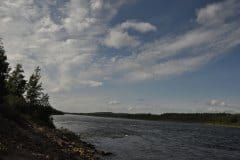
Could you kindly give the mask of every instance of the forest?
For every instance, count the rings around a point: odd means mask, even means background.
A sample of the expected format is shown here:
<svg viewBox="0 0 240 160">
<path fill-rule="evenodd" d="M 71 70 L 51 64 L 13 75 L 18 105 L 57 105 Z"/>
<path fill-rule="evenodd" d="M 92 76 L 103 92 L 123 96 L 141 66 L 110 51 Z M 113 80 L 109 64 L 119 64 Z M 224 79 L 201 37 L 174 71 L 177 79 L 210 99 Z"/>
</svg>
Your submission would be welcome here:
<svg viewBox="0 0 240 160">
<path fill-rule="evenodd" d="M 178 122 L 197 123 L 202 123 L 226 125 L 240 126 L 240 114 L 219 113 L 166 113 L 157 115 L 157 114 L 136 113 L 136 114 L 121 113 L 103 112 L 97 112 L 93 113 L 78 113 L 81 115 L 93 116 L 106 117 L 125 118 L 130 119 L 149 120 L 160 121 L 169 121 Z"/>
<path fill-rule="evenodd" d="M 63 113 L 55 109 L 50 105 L 49 100 L 49 95 L 44 91 L 42 82 L 41 81 L 41 70 L 38 65 L 27 81 L 25 78 L 23 67 L 21 64 L 17 64 L 14 68 L 11 68 L 6 56 L 2 41 L 0 43 L 0 114 L 4 117 L 17 121 L 21 121 L 21 119 L 30 119 L 38 123 L 53 127 L 52 121 L 50 116 L 53 114 L 61 114 Z"/>
</svg>

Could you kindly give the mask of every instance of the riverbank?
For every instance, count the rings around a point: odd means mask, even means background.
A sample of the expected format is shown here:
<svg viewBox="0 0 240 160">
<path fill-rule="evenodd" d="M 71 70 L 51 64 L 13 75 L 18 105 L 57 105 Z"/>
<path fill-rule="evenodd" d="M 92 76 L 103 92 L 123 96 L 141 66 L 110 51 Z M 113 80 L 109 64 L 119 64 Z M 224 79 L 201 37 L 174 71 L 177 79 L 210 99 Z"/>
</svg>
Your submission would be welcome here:
<svg viewBox="0 0 240 160">
<path fill-rule="evenodd" d="M 206 123 L 206 125 L 215 126 L 223 127 L 228 128 L 240 128 L 240 125 L 229 124 L 215 123 Z"/>
<path fill-rule="evenodd" d="M 63 129 L 57 130 L 59 129 L 50 128 L 45 126 L 41 126 L 28 120 L 24 120 L 20 122 L 11 120 L 5 118 L 0 115 L 0 159 L 3 160 L 46 160 L 91 160 L 102 159 L 104 155 L 111 154 L 96 150 L 94 146 L 80 140 L 80 137 L 69 131 Z"/>
<path fill-rule="evenodd" d="M 209 125 L 219 126 L 226 127 L 236 128 L 240 128 L 240 114 L 219 113 L 167 113 L 156 115 L 158 114 L 152 114 L 138 113 L 134 114 L 124 113 L 101 112 L 97 112 L 93 113 L 69 113 L 67 114 L 80 115 L 92 116 L 101 117 L 117 118 L 134 119 L 140 120 L 161 121 L 173 122 L 194 123 L 199 123 Z"/>
</svg>

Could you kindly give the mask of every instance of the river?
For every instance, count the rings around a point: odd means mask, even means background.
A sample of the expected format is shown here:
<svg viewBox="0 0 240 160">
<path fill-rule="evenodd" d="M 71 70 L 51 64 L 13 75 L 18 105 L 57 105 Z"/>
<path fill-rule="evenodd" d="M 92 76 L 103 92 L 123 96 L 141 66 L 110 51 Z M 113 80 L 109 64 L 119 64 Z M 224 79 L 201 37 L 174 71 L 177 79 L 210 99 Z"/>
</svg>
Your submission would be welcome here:
<svg viewBox="0 0 240 160">
<path fill-rule="evenodd" d="M 58 115 L 53 117 L 55 126 L 58 128 L 62 127 L 70 130 L 81 136 L 81 139 L 95 145 L 97 149 L 113 153 L 113 155 L 105 158 L 111 160 L 189 160 L 209 159 L 212 160 L 240 160 L 240 128 L 229 128 L 199 124 L 151 121 L 112 118 L 108 118 L 73 115 Z"/>
</svg>

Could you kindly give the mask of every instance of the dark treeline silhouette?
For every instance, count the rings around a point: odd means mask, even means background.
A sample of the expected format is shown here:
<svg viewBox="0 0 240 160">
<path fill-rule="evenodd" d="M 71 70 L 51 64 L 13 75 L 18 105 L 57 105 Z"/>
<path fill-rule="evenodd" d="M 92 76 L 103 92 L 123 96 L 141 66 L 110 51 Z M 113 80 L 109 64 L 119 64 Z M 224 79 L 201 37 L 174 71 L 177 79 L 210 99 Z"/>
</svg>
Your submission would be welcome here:
<svg viewBox="0 0 240 160">
<path fill-rule="evenodd" d="M 50 115 L 55 114 L 60 114 L 61 112 L 51 107 L 48 94 L 44 92 L 41 81 L 40 67 L 36 67 L 33 73 L 30 77 L 28 81 L 25 79 L 24 72 L 23 68 L 21 64 L 17 64 L 12 70 L 7 62 L 7 58 L 1 39 L 0 41 L 0 113 L 3 116 L 20 121 L 21 117 L 26 117 L 36 121 L 40 123 L 45 124 L 49 126 L 53 126 L 51 120 Z"/>
<path fill-rule="evenodd" d="M 102 112 L 97 112 L 93 113 L 74 113 L 72 114 L 83 115 L 93 116 L 106 117 L 124 118 L 131 119 L 147 120 L 164 121 L 170 121 L 179 122 L 198 123 L 205 123 L 233 125 L 240 125 L 240 114 L 217 113 L 166 113 L 158 115 L 154 114 L 146 114 L 142 113 L 134 114 L 122 113 Z"/>
</svg>

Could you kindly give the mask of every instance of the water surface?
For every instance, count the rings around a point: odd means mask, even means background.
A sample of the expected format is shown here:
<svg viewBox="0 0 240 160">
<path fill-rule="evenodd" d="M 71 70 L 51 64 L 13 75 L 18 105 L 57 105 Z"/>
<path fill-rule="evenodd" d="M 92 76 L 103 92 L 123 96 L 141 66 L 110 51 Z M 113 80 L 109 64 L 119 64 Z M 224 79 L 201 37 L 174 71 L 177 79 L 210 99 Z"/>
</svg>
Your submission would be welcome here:
<svg viewBox="0 0 240 160">
<path fill-rule="evenodd" d="M 162 160 L 172 159 L 183 160 L 189 159 L 194 160 L 204 159 L 229 160 L 240 160 L 240 129 L 236 128 L 230 128 L 202 125 L 204 124 L 192 124 L 167 122 L 136 120 L 113 118 L 108 118 L 72 115 L 59 115 L 54 117 L 54 123 L 57 128 L 64 127 L 80 135 L 84 141 L 94 144 L 98 149 L 113 153 L 113 156 L 108 157 L 107 159 L 118 160 Z"/>
</svg>

